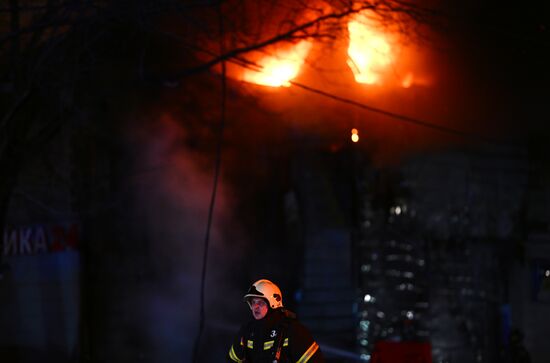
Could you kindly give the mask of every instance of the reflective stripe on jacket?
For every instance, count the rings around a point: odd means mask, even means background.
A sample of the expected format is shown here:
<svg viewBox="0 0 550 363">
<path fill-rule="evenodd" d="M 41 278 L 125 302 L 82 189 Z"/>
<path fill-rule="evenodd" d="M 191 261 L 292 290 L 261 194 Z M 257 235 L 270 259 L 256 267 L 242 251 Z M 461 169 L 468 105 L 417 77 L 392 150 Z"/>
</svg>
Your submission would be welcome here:
<svg viewBox="0 0 550 363">
<path fill-rule="evenodd" d="M 318 344 L 314 340 L 307 328 L 295 319 L 287 317 L 282 309 L 270 310 L 268 314 L 264 319 L 258 320 L 254 320 L 242 326 L 230 347 L 228 355 L 229 361 L 239 363 L 243 362 L 250 363 L 273 363 L 277 347 L 281 344 L 281 355 L 278 362 L 283 363 L 324 363 L 324 359 Z M 282 339 L 279 337 L 282 333 Z"/>
</svg>

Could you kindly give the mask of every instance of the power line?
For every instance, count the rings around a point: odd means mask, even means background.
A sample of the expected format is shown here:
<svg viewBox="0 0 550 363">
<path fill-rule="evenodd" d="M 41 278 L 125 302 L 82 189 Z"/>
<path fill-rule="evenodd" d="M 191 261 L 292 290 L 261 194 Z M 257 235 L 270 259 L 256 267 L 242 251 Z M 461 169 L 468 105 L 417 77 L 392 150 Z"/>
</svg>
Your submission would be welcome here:
<svg viewBox="0 0 550 363">
<path fill-rule="evenodd" d="M 289 81 L 290 84 L 309 92 L 314 93 L 327 98 L 372 112 L 380 114 L 396 120 L 423 127 L 449 134 L 465 138 L 474 139 L 490 144 L 503 144 L 503 142 L 486 136 L 437 124 L 432 123 L 427 121 L 375 107 L 344 97 L 294 81 Z M 263 67 L 255 62 L 235 56 L 227 59 L 227 61 L 244 68 L 257 72 L 262 72 Z M 205 49 L 199 48 L 197 50 L 207 54 L 213 55 L 213 53 Z"/>
<path fill-rule="evenodd" d="M 204 330 L 205 320 L 205 291 L 210 235 L 214 209 L 216 200 L 221 163 L 223 139 L 223 135 L 225 127 L 226 115 L 226 100 L 227 96 L 226 73 L 226 62 L 222 59 L 221 64 L 222 71 L 221 78 L 220 121 L 218 132 L 218 138 L 216 150 L 214 176 L 211 197 L 208 212 L 207 224 L 205 233 L 204 248 L 201 277 L 200 296 L 200 304 L 199 327 L 197 335 L 194 344 L 192 355 L 192 363 L 199 363 L 201 339 Z M 223 54 L 225 50 L 224 41 L 224 28 L 220 2 L 218 6 L 219 16 L 220 38 L 220 53 Z"/>
<path fill-rule="evenodd" d="M 312 93 L 314 93 L 330 99 L 357 107 L 365 110 L 383 115 L 400 121 L 419 126 L 432 129 L 441 132 L 467 138 L 474 138 L 487 143 L 496 144 L 503 144 L 499 141 L 488 137 L 487 136 L 436 124 L 408 116 L 393 112 L 378 108 L 347 98 L 340 96 L 296 82 L 290 81 L 291 84 Z"/>
</svg>

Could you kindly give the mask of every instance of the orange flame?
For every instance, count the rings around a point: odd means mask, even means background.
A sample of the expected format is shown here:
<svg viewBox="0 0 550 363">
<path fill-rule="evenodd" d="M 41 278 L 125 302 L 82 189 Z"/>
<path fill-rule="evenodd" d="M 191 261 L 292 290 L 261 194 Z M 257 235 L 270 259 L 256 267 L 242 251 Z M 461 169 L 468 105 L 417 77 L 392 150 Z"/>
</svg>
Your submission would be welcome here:
<svg viewBox="0 0 550 363">
<path fill-rule="evenodd" d="M 410 88 L 412 85 L 414 81 L 414 77 L 412 73 L 410 72 L 409 72 L 402 81 L 402 87 L 405 88 Z"/>
<path fill-rule="evenodd" d="M 401 84 L 403 88 L 409 88 L 414 85 L 421 86 L 430 86 L 431 82 L 429 78 L 424 77 L 420 77 L 416 75 L 411 72 L 409 72 L 402 81 Z"/>
<path fill-rule="evenodd" d="M 297 76 L 307 56 L 312 45 L 311 41 L 303 40 L 288 49 L 276 51 L 273 55 L 264 57 L 257 62 L 262 69 L 258 71 L 246 69 L 241 76 L 244 81 L 261 85 L 274 87 L 278 87 L 282 86 L 286 87 L 290 86 L 290 81 Z"/>
<path fill-rule="evenodd" d="M 349 41 L 348 54 L 348 60 L 347 62 L 354 74 L 355 79 L 358 83 L 373 84 L 379 84 L 381 81 L 381 71 L 392 62 L 391 46 L 387 36 L 380 32 L 376 31 L 375 27 L 364 12 L 356 15 L 348 22 Z"/>
</svg>

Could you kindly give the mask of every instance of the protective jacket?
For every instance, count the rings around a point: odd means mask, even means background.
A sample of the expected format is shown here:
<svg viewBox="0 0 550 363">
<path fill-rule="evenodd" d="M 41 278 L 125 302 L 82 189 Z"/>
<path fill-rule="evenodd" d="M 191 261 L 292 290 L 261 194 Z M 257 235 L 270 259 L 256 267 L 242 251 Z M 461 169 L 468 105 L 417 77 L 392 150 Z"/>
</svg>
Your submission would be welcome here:
<svg viewBox="0 0 550 363">
<path fill-rule="evenodd" d="M 317 343 L 306 328 L 296 319 L 294 314 L 282 308 L 272 310 L 271 308 L 262 320 L 253 320 L 242 326 L 234 340 L 228 354 L 229 362 L 264 363 L 271 363 L 275 361 L 279 363 L 324 363 L 324 359 Z"/>
</svg>

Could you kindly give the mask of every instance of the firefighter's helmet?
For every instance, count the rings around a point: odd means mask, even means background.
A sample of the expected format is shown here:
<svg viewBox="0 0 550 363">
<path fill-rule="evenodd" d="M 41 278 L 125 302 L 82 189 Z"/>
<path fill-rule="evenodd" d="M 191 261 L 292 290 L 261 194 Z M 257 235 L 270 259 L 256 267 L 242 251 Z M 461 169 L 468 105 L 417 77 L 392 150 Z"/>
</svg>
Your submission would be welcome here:
<svg viewBox="0 0 550 363">
<path fill-rule="evenodd" d="M 266 299 L 272 309 L 283 307 L 282 296 L 281 292 L 278 286 L 272 282 L 266 279 L 262 279 L 253 283 L 244 297 L 245 301 L 250 304 L 249 300 L 254 297 L 258 297 Z"/>
</svg>

